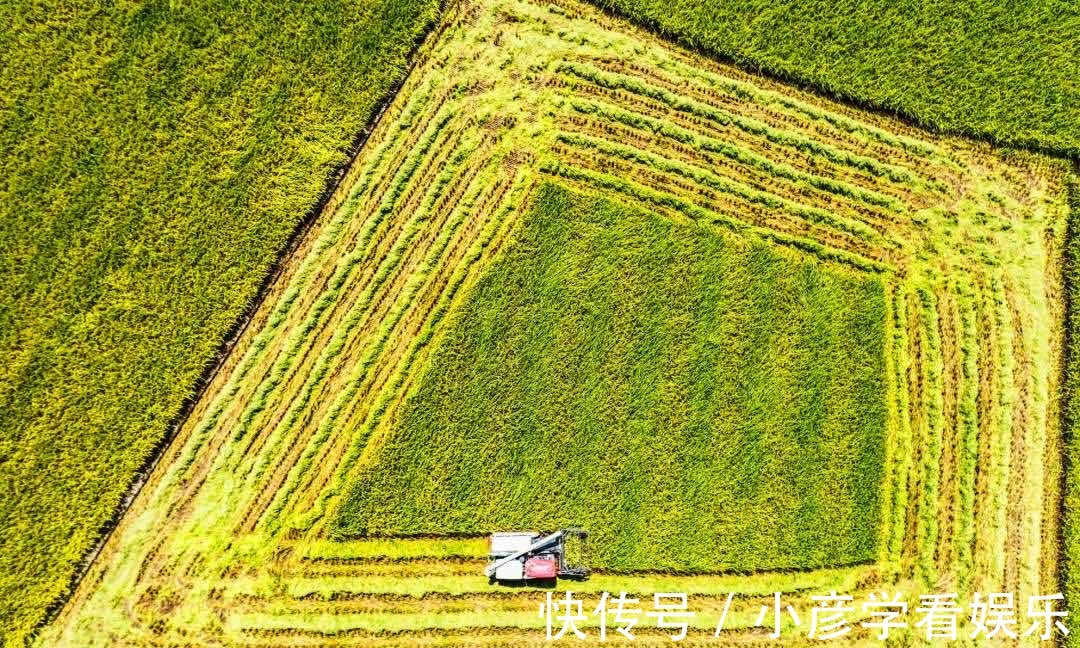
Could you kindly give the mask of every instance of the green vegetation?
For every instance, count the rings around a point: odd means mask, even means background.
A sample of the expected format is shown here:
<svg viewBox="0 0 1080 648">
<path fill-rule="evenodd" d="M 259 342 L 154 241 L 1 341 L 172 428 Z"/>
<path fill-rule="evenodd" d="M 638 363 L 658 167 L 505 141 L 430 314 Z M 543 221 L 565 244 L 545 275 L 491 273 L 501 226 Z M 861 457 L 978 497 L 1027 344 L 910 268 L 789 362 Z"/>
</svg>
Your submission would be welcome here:
<svg viewBox="0 0 1080 648">
<path fill-rule="evenodd" d="M 254 635 L 269 642 L 280 636 L 286 643 L 312 640 L 331 645 L 345 644 L 362 636 L 365 646 L 401 646 L 403 637 L 420 635 L 442 641 L 436 645 L 461 646 L 479 634 L 487 640 L 498 634 L 502 645 L 532 645 L 538 642 L 537 603 L 543 600 L 542 589 L 530 586 L 512 590 L 491 583 L 481 574 L 487 545 L 483 538 L 473 541 L 469 554 L 445 554 L 440 546 L 445 540 L 398 538 L 337 543 L 333 556 L 352 556 L 345 570 L 326 562 L 321 550 L 301 552 L 279 578 L 240 578 L 231 582 L 211 605 L 229 613 L 222 634 L 236 643 L 249 643 Z M 752 633 L 763 598 L 782 591 L 784 601 L 803 611 L 813 604 L 810 598 L 816 592 L 839 591 L 863 598 L 879 578 L 873 565 L 820 570 L 712 575 L 634 574 L 595 574 L 584 582 L 564 581 L 557 583 L 556 596 L 569 589 L 590 608 L 604 592 L 624 592 L 647 601 L 654 592 L 688 592 L 694 613 L 687 645 L 716 645 L 712 635 L 730 592 L 736 592 L 723 624 L 732 640 Z M 637 644 L 654 645 L 671 639 L 646 621 L 634 629 Z M 598 619 L 592 615 L 578 626 L 587 629 L 595 643 Z M 784 645 L 800 643 L 799 629 L 788 624 Z M 457 631 L 449 636 L 439 636 L 447 630 Z"/>
<path fill-rule="evenodd" d="M 884 298 L 880 278 L 834 269 L 758 243 L 747 243 L 598 198 L 584 197 L 545 183 L 518 236 L 482 279 L 446 330 L 443 346 L 383 447 L 355 481 L 335 530 L 340 534 L 482 533 L 493 528 L 584 525 L 595 535 L 595 565 L 618 569 L 739 570 L 843 564 L 874 559 L 883 468 L 884 392 Z"/>
<path fill-rule="evenodd" d="M 535 590 L 495 588 L 481 574 L 485 533 L 514 522 L 492 512 L 498 496 L 543 523 L 586 522 L 601 566 L 675 570 L 832 562 L 859 555 L 867 564 L 836 569 L 739 575 L 599 572 L 584 587 L 701 593 L 708 612 L 719 614 L 723 591 L 738 590 L 732 621 L 753 623 L 762 592 L 784 591 L 802 611 L 812 592 L 869 590 L 1046 592 L 1058 589 L 1060 450 L 1061 255 L 1066 211 L 1062 163 L 926 132 L 882 115 L 859 111 L 687 52 L 575 0 L 478 0 L 455 12 L 417 52 L 416 64 L 325 212 L 300 242 L 164 458 L 57 619 L 41 632 L 37 645 L 459 645 L 477 635 L 483 642 L 518 646 L 538 639 Z M 350 537 L 361 530 L 378 533 L 362 509 L 341 525 L 342 504 L 408 508 L 389 523 L 431 528 L 412 508 L 426 484 L 449 480 L 450 447 L 466 460 L 460 470 L 483 478 L 443 497 L 436 523 L 477 533 L 444 537 Z M 878 416 L 876 444 L 841 427 L 875 462 L 839 443 L 837 419 Z M 855 414 L 845 397 L 829 402 L 833 381 L 873 380 L 883 383 Z M 851 503 L 861 491 L 842 483 L 823 507 L 823 479 L 839 477 L 881 485 L 861 510 Z M 850 348 L 850 327 L 826 324 L 861 314 L 879 341 Z M 700 534 L 714 550 L 725 532 L 733 559 L 685 548 L 687 535 L 723 518 Z M 764 512 L 776 513 L 755 560 L 743 542 Z M 409 429 L 433 439 L 431 456 L 407 465 Z M 816 532 L 839 547 L 783 560 Z M 512 456 L 486 449 L 490 436 L 511 431 Z M 856 353 L 872 348 L 877 371 L 852 372 Z M 643 528 L 650 523 L 677 546 L 665 555 Z M 359 477 L 377 485 L 378 502 L 352 490 Z M 868 522 L 854 538 L 836 540 L 860 513 Z M 753 466 L 773 470 L 724 490 Z M 794 449 L 816 417 L 821 435 Z M 821 478 L 805 474 L 813 464 L 835 469 Z M 435 416 L 441 403 L 456 417 L 445 425 Z M 539 194 L 548 213 L 527 214 Z M 761 639 L 745 627 L 731 641 Z M 745 350 L 750 361 L 735 366 L 729 357 Z M 534 360 L 517 376 L 502 368 Z M 538 339 L 526 339 L 527 327 L 546 327 Z M 569 476 L 586 467 L 594 481 Z M 862 285 L 870 299 L 853 302 Z"/>
<path fill-rule="evenodd" d="M 1076 609 L 1080 599 L 1080 539 L 1080 231 L 1080 183 L 1074 175 L 1069 186 L 1071 212 L 1065 254 L 1065 283 L 1067 288 L 1065 298 L 1067 306 L 1066 337 L 1069 346 L 1065 349 L 1066 368 L 1063 398 L 1064 408 L 1064 444 L 1066 468 L 1063 513 L 1063 538 L 1064 572 L 1062 582 L 1067 608 Z M 1080 646 L 1080 634 L 1073 633 L 1065 644 L 1072 647 Z"/>
<path fill-rule="evenodd" d="M 782 0 L 590 0 L 691 45 L 730 58 L 747 67 L 764 70 L 850 98 L 908 115 L 933 128 L 991 138 L 1004 143 L 1043 147 L 1077 156 L 1080 150 L 1080 6 L 1068 0 L 1027 0 L 1005 3 L 989 0 L 900 0 Z"/>
<path fill-rule="evenodd" d="M 292 230 L 317 201 L 332 170 L 346 159 L 346 150 L 405 69 L 405 56 L 436 15 L 434 0 L 247 4 L 202 0 L 181 4 L 153 1 L 99 6 L 17 2 L 0 7 L 0 177 L 0 357 L 0 616 L 0 639 L 13 642 L 38 623 L 46 607 L 61 593 L 140 466 L 192 392 L 198 376 L 257 289 Z"/>
</svg>

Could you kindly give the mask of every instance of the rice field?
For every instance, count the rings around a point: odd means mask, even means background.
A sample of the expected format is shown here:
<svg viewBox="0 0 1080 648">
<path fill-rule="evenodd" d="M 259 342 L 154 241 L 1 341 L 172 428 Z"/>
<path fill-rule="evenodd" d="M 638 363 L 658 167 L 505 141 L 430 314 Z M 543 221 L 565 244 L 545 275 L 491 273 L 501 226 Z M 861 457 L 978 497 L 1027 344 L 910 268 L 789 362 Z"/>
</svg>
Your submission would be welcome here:
<svg viewBox="0 0 1080 648">
<path fill-rule="evenodd" d="M 407 74 L 409 54 L 438 19 L 439 0 L 329 0 L 318 3 L 245 2 L 242 10 L 231 0 L 117 3 L 14 0 L 0 4 L 0 285 L 0 603 L 0 645 L 19 645 L 70 592 L 87 556 L 114 521 L 139 475 L 162 449 L 287 248 L 316 211 L 373 118 Z"/>
<path fill-rule="evenodd" d="M 766 243 L 745 241 L 546 183 L 539 187 L 517 234 L 445 325 L 440 349 L 385 438 L 365 461 L 330 530 L 333 538 L 474 533 L 503 528 L 548 529 L 583 526 L 589 530 L 590 566 L 621 571 L 728 572 L 822 567 L 873 562 L 876 549 L 885 433 L 884 293 L 880 279 L 781 251 Z"/>
<path fill-rule="evenodd" d="M 63 612 L 39 637 L 40 645 L 90 646 L 213 645 L 538 645 L 544 642 L 536 590 L 497 588 L 480 575 L 485 542 L 474 533 L 406 538 L 343 537 L 344 501 L 393 443 L 410 402 L 437 364 L 454 321 L 509 251 L 528 239 L 527 212 L 553 190 L 596 197 L 708 237 L 755 246 L 879 288 L 882 393 L 884 406 L 874 548 L 867 560 L 806 571 L 671 574 L 601 570 L 585 584 L 560 583 L 574 591 L 689 592 L 699 613 L 687 643 L 767 642 L 751 616 L 770 593 L 781 591 L 797 603 L 826 590 L 860 594 L 883 586 L 906 592 L 1012 590 L 1019 594 L 1058 591 L 1062 445 L 1060 385 L 1064 343 L 1062 258 L 1067 212 L 1065 165 L 1041 157 L 933 135 L 711 62 L 571 0 L 481 0 L 453 5 L 420 52 L 416 66 L 325 211 L 291 257 L 230 355 Z M 717 611 L 730 590 L 738 593 L 726 631 L 713 639 Z M 667 635 L 643 630 L 640 642 L 669 643 Z"/>
</svg>

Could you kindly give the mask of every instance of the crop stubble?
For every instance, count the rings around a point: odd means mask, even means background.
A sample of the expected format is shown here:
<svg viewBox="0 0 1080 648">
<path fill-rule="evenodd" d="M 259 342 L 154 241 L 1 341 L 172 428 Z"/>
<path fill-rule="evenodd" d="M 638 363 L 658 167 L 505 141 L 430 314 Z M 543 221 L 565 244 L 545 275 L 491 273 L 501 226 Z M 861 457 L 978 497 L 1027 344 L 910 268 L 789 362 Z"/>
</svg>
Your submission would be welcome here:
<svg viewBox="0 0 1080 648">
<path fill-rule="evenodd" d="M 535 593 L 498 594 L 473 572 L 484 545 L 475 539 L 329 542 L 325 524 L 351 479 L 373 453 L 439 341 L 439 325 L 511 236 L 537 182 L 550 181 L 605 194 L 677 220 L 760 240 L 882 278 L 889 298 L 886 326 L 889 408 L 886 478 L 877 564 L 797 574 L 760 573 L 751 577 L 601 575 L 574 589 L 653 592 L 661 587 L 701 594 L 705 612 L 728 590 L 782 590 L 805 602 L 809 590 L 862 592 L 883 582 L 904 590 L 1006 588 L 1022 593 L 1057 589 L 1055 510 L 1059 467 L 1044 460 L 1061 448 L 1056 384 L 1062 349 L 1059 258 L 1066 210 L 1060 167 L 1030 154 L 1005 157 L 986 146 L 935 136 L 754 77 L 674 48 L 573 1 L 490 0 L 455 5 L 420 53 L 419 64 L 381 120 L 328 210 L 285 265 L 277 284 L 62 615 L 42 639 L 80 645 L 239 644 L 517 645 L 536 638 Z M 757 600 L 735 611 L 735 626 L 750 625 Z M 760 634 L 732 630 L 726 640 L 754 642 Z"/>
</svg>

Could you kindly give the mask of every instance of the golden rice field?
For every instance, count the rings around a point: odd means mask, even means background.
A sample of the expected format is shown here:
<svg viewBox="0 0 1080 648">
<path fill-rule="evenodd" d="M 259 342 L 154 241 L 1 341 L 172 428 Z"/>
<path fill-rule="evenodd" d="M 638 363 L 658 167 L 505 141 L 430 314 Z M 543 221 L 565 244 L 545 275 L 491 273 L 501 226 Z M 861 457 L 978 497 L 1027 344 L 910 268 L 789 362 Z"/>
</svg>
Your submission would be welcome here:
<svg viewBox="0 0 1080 648">
<path fill-rule="evenodd" d="M 544 643 L 537 590 L 499 588 L 483 578 L 484 539 L 465 537 L 335 540 L 328 531 L 348 486 L 385 443 L 402 404 L 428 368 L 447 319 L 513 236 L 540 183 L 552 182 L 626 202 L 690 227 L 757 241 L 883 282 L 887 299 L 885 356 L 888 410 L 877 561 L 805 571 L 724 574 L 598 573 L 585 583 L 559 583 L 577 592 L 688 592 L 697 613 L 687 645 L 766 642 L 765 629 L 752 627 L 758 608 L 779 590 L 798 605 L 827 590 L 860 594 L 883 587 L 908 592 L 1058 592 L 1062 460 L 1059 384 L 1064 351 L 1061 261 L 1067 210 L 1064 165 L 1033 154 L 999 152 L 986 145 L 930 134 L 884 116 L 865 113 L 689 53 L 573 0 L 471 0 L 450 7 L 322 216 L 291 254 L 213 381 L 64 609 L 38 637 L 39 645 L 88 646 L 518 646 Z M 738 593 L 721 638 L 713 637 L 719 610 L 730 591 Z M 638 645 L 671 642 L 656 628 L 642 630 Z"/>
</svg>

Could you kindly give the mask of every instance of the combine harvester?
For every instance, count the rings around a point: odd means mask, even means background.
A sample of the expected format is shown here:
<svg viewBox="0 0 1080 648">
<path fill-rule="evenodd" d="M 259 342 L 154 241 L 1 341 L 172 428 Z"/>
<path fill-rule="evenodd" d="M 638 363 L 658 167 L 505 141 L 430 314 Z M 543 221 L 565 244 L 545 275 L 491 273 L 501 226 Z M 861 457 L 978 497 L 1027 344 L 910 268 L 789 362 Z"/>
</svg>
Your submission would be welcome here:
<svg viewBox="0 0 1080 648">
<path fill-rule="evenodd" d="M 559 578 L 586 580 L 590 574 L 590 569 L 582 565 L 570 564 L 567 559 L 567 539 L 577 540 L 579 559 L 584 560 L 587 534 L 583 529 L 566 528 L 547 535 L 534 532 L 509 532 L 493 533 L 489 540 L 491 562 L 484 569 L 491 582 L 514 583 L 529 581 L 553 581 Z"/>
</svg>

